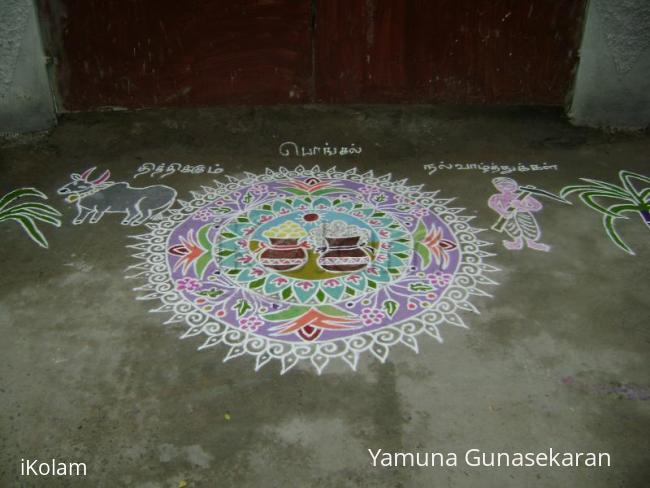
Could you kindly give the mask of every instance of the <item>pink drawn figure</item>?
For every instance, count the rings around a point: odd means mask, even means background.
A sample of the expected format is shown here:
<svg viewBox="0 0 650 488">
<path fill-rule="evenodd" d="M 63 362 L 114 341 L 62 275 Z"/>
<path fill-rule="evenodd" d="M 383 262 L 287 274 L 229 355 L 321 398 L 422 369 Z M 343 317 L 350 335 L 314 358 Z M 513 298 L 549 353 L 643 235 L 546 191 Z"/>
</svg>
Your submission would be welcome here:
<svg viewBox="0 0 650 488">
<path fill-rule="evenodd" d="M 533 213 L 540 211 L 543 207 L 542 203 L 525 190 L 520 188 L 517 182 L 510 178 L 498 177 L 491 180 L 499 193 L 491 196 L 488 201 L 488 206 L 497 212 L 500 216 L 499 221 L 491 228 L 504 233 L 513 240 L 502 240 L 504 247 L 510 250 L 520 250 L 524 247 L 524 243 L 531 249 L 548 252 L 551 246 L 540 242 L 541 230 Z"/>
</svg>

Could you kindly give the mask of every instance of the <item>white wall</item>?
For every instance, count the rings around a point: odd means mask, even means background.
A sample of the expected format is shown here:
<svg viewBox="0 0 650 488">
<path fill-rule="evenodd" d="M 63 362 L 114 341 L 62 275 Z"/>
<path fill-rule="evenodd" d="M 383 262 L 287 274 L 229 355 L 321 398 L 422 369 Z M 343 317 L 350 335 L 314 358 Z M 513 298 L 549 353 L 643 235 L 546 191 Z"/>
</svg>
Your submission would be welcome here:
<svg viewBox="0 0 650 488">
<path fill-rule="evenodd" d="M 56 123 L 53 100 L 46 71 L 46 62 L 42 46 L 35 7 L 31 0 L 0 0 L 0 133 L 33 131 L 47 129 Z"/>
<path fill-rule="evenodd" d="M 650 126 L 650 0 L 590 0 L 582 43 L 573 99 L 569 114 L 573 122 L 579 125 L 621 129 L 641 129 Z"/>
</svg>

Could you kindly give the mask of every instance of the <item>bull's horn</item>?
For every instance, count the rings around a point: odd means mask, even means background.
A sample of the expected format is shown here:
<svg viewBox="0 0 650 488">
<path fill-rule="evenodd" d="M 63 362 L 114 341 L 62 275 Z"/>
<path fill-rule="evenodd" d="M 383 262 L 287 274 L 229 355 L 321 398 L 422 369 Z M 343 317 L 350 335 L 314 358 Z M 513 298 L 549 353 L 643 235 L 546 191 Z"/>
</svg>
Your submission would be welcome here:
<svg viewBox="0 0 650 488">
<path fill-rule="evenodd" d="M 106 170 L 99 178 L 91 182 L 94 185 L 98 185 L 106 181 L 107 181 L 110 176 L 110 170 Z"/>
<path fill-rule="evenodd" d="M 87 182 L 90 175 L 96 168 L 97 167 L 93 167 L 91 168 L 90 168 L 85 171 L 80 175 L 82 180 Z"/>
</svg>

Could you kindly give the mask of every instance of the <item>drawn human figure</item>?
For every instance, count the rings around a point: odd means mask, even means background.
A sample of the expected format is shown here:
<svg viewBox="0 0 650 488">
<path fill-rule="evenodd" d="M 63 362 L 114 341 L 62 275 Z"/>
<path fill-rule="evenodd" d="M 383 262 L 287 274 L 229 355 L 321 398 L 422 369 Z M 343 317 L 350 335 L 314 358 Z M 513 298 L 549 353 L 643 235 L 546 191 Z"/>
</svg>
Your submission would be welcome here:
<svg viewBox="0 0 650 488">
<path fill-rule="evenodd" d="M 521 188 L 515 180 L 505 177 L 498 177 L 491 180 L 499 193 L 491 196 L 488 201 L 488 206 L 497 212 L 500 216 L 499 220 L 492 228 L 499 232 L 503 232 L 512 240 L 502 240 L 504 247 L 510 250 L 521 250 L 525 245 L 532 249 L 546 252 L 550 251 L 550 246 L 538 241 L 541 237 L 541 230 L 533 213 L 538 212 L 543 208 L 542 203 L 531 195 L 532 192 L 527 189 Z"/>
</svg>

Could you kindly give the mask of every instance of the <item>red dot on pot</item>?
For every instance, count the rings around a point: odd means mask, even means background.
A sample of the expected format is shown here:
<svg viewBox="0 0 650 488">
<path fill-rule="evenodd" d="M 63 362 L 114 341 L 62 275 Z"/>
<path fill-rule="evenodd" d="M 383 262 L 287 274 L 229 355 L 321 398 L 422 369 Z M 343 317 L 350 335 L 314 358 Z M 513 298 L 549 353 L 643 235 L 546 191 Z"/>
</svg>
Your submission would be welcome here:
<svg viewBox="0 0 650 488">
<path fill-rule="evenodd" d="M 315 221 L 319 219 L 319 215 L 314 213 L 304 214 L 303 218 L 305 221 L 310 222 Z"/>
</svg>

